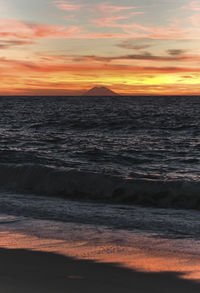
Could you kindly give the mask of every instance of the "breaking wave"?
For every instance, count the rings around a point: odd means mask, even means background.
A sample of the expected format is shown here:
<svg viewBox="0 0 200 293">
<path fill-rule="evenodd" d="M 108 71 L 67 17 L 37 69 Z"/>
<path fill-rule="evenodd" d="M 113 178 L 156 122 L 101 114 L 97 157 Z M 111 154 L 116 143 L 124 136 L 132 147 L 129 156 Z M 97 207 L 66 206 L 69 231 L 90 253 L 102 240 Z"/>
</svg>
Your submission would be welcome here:
<svg viewBox="0 0 200 293">
<path fill-rule="evenodd" d="M 141 179 L 126 179 L 102 174 L 85 172 L 70 170 L 66 170 L 39 165 L 7 165 L 0 165 L 0 183 L 1 189 L 9 191 L 28 193 L 39 195 L 43 195 L 59 197 L 64 197 L 74 199 L 81 199 L 85 200 L 89 199 L 106 201 L 116 203 L 136 204 L 143 205 L 149 205 L 157 207 L 193 209 L 200 209 L 200 182 L 179 180 L 171 180 L 165 181 L 161 180 Z"/>
</svg>

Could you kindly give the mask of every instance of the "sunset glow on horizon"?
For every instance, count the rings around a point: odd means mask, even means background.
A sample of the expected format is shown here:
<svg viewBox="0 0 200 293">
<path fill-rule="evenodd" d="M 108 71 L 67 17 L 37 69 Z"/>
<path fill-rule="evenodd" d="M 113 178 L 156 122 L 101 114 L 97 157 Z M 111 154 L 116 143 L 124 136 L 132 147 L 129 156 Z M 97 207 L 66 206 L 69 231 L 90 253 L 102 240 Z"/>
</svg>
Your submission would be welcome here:
<svg viewBox="0 0 200 293">
<path fill-rule="evenodd" d="M 72 1 L 56 0 L 37 0 L 33 1 L 17 0 L 0 0 L 0 95 L 78 95 L 95 86 L 106 86 L 122 95 L 143 94 L 196 95 L 200 94 L 200 2 L 188 0 L 162 0 L 152 1 L 148 0 L 100 1 L 77 0 Z"/>
</svg>

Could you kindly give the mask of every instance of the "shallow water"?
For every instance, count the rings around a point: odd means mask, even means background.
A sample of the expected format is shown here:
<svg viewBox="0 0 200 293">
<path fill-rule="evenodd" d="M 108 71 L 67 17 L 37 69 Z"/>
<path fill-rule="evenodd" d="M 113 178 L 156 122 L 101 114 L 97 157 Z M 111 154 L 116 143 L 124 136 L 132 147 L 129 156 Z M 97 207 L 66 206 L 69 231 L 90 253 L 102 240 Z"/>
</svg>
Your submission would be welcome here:
<svg viewBox="0 0 200 293">
<path fill-rule="evenodd" d="M 124 222 L 124 215 L 119 206 L 111 206 L 106 209 L 102 206 L 99 208 L 93 204 L 77 202 L 54 203 L 54 207 L 48 209 L 45 214 L 47 204 L 44 200 L 44 207 L 40 207 L 43 213 L 38 213 L 34 203 L 31 201 L 29 206 L 25 207 L 21 196 L 22 208 L 18 211 L 20 215 L 11 215 L 1 214 L 0 219 L 0 246 L 7 248 L 22 248 L 34 250 L 47 251 L 59 253 L 81 259 L 88 259 L 103 262 L 112 262 L 135 270 L 151 272 L 175 272 L 182 273 L 182 277 L 196 280 L 200 280 L 200 240 L 197 234 L 191 235 L 189 229 L 182 233 L 180 228 L 186 221 L 182 223 L 183 216 L 180 210 L 176 215 L 176 211 L 172 211 L 164 217 L 164 211 L 131 207 L 131 212 L 129 209 L 127 217 L 130 221 L 127 226 Z M 188 212 L 187 216 L 190 221 L 190 229 L 194 229 L 197 225 L 194 212 Z M 65 209 L 65 218 L 56 216 L 56 220 L 49 214 L 50 210 L 52 214 L 60 213 L 61 207 L 63 212 Z M 26 211 L 30 215 L 30 206 L 33 207 L 32 217 L 26 215 Z M 81 216 L 80 207 L 83 211 Z M 120 219 L 120 225 L 117 224 Z M 140 225 L 137 224 L 141 221 Z"/>
<path fill-rule="evenodd" d="M 25 226 L 25 219 L 45 220 L 56 221 L 61 224 L 69 223 L 97 226 L 100 228 L 105 227 L 115 230 L 133 231 L 135 233 L 147 233 L 155 238 L 178 239 L 189 239 L 200 240 L 200 214 L 198 211 L 188 210 L 184 210 L 152 208 L 148 208 L 131 205 L 126 205 L 89 202 L 68 200 L 60 198 L 38 196 L 27 194 L 0 193 L 0 213 L 7 215 L 11 225 L 16 216 L 17 222 L 14 224 L 17 228 L 18 222 L 21 228 L 21 216 L 23 220 L 22 222 Z M 51 238 L 51 230 L 42 227 L 38 230 L 42 231 L 43 235 L 50 233 Z M 0 217 L 0 224 L 4 224 L 4 218 Z M 30 228 L 31 233 L 35 232 L 28 225 L 27 232 Z M 55 236 L 59 239 L 59 234 Z"/>
<path fill-rule="evenodd" d="M 62 199 L 39 197 L 29 195 L 7 194 L 2 193 L 0 197 L 0 246 L 8 248 L 21 248 L 54 252 L 82 259 L 91 259 L 102 262 L 114 262 L 126 267 L 148 272 L 169 271 L 183 273 L 182 277 L 198 280 L 200 279 L 200 230 L 199 226 L 200 214 L 196 211 L 191 211 L 167 209 L 147 208 L 134 206 L 99 204 L 88 202 L 73 201 Z"/>
</svg>

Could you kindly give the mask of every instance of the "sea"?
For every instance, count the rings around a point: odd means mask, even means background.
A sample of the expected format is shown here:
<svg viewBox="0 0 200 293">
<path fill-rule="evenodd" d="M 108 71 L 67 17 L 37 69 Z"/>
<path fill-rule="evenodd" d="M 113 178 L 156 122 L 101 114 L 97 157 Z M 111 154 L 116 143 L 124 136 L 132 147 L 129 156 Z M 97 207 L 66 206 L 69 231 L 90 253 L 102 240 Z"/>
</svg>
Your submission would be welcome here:
<svg viewBox="0 0 200 293">
<path fill-rule="evenodd" d="M 131 268 L 144 271 L 177 271 L 185 277 L 200 280 L 200 100 L 200 96 L 175 96 L 55 97 L 19 97 L 2 97 L 0 102 L 0 247 L 21 248 L 55 252 L 76 257 L 116 263 Z"/>
</svg>

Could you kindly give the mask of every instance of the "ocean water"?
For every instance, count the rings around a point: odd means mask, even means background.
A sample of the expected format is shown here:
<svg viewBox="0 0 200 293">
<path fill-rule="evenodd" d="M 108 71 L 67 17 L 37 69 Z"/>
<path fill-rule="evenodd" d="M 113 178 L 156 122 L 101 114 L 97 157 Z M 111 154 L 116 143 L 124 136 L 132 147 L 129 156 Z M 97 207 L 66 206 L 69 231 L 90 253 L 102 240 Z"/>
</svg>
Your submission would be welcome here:
<svg viewBox="0 0 200 293">
<path fill-rule="evenodd" d="M 185 97 L 176 96 L 154 97 L 149 97 L 0 97 L 0 185 L 4 190 L 23 191 L 35 194 L 59 196 L 75 198 L 99 200 L 107 200 L 120 203 L 132 203 L 162 207 L 172 207 L 200 209 L 200 97 L 189 96 Z"/>
<path fill-rule="evenodd" d="M 88 258 L 97 260 L 117 262 L 135 269 L 150 271 L 174 271 L 185 274 L 190 278 L 200 279 L 200 163 L 200 97 L 190 97 L 167 97 L 0 97 L 0 246 L 12 248 L 23 248 L 53 251 L 80 258 Z"/>
</svg>

